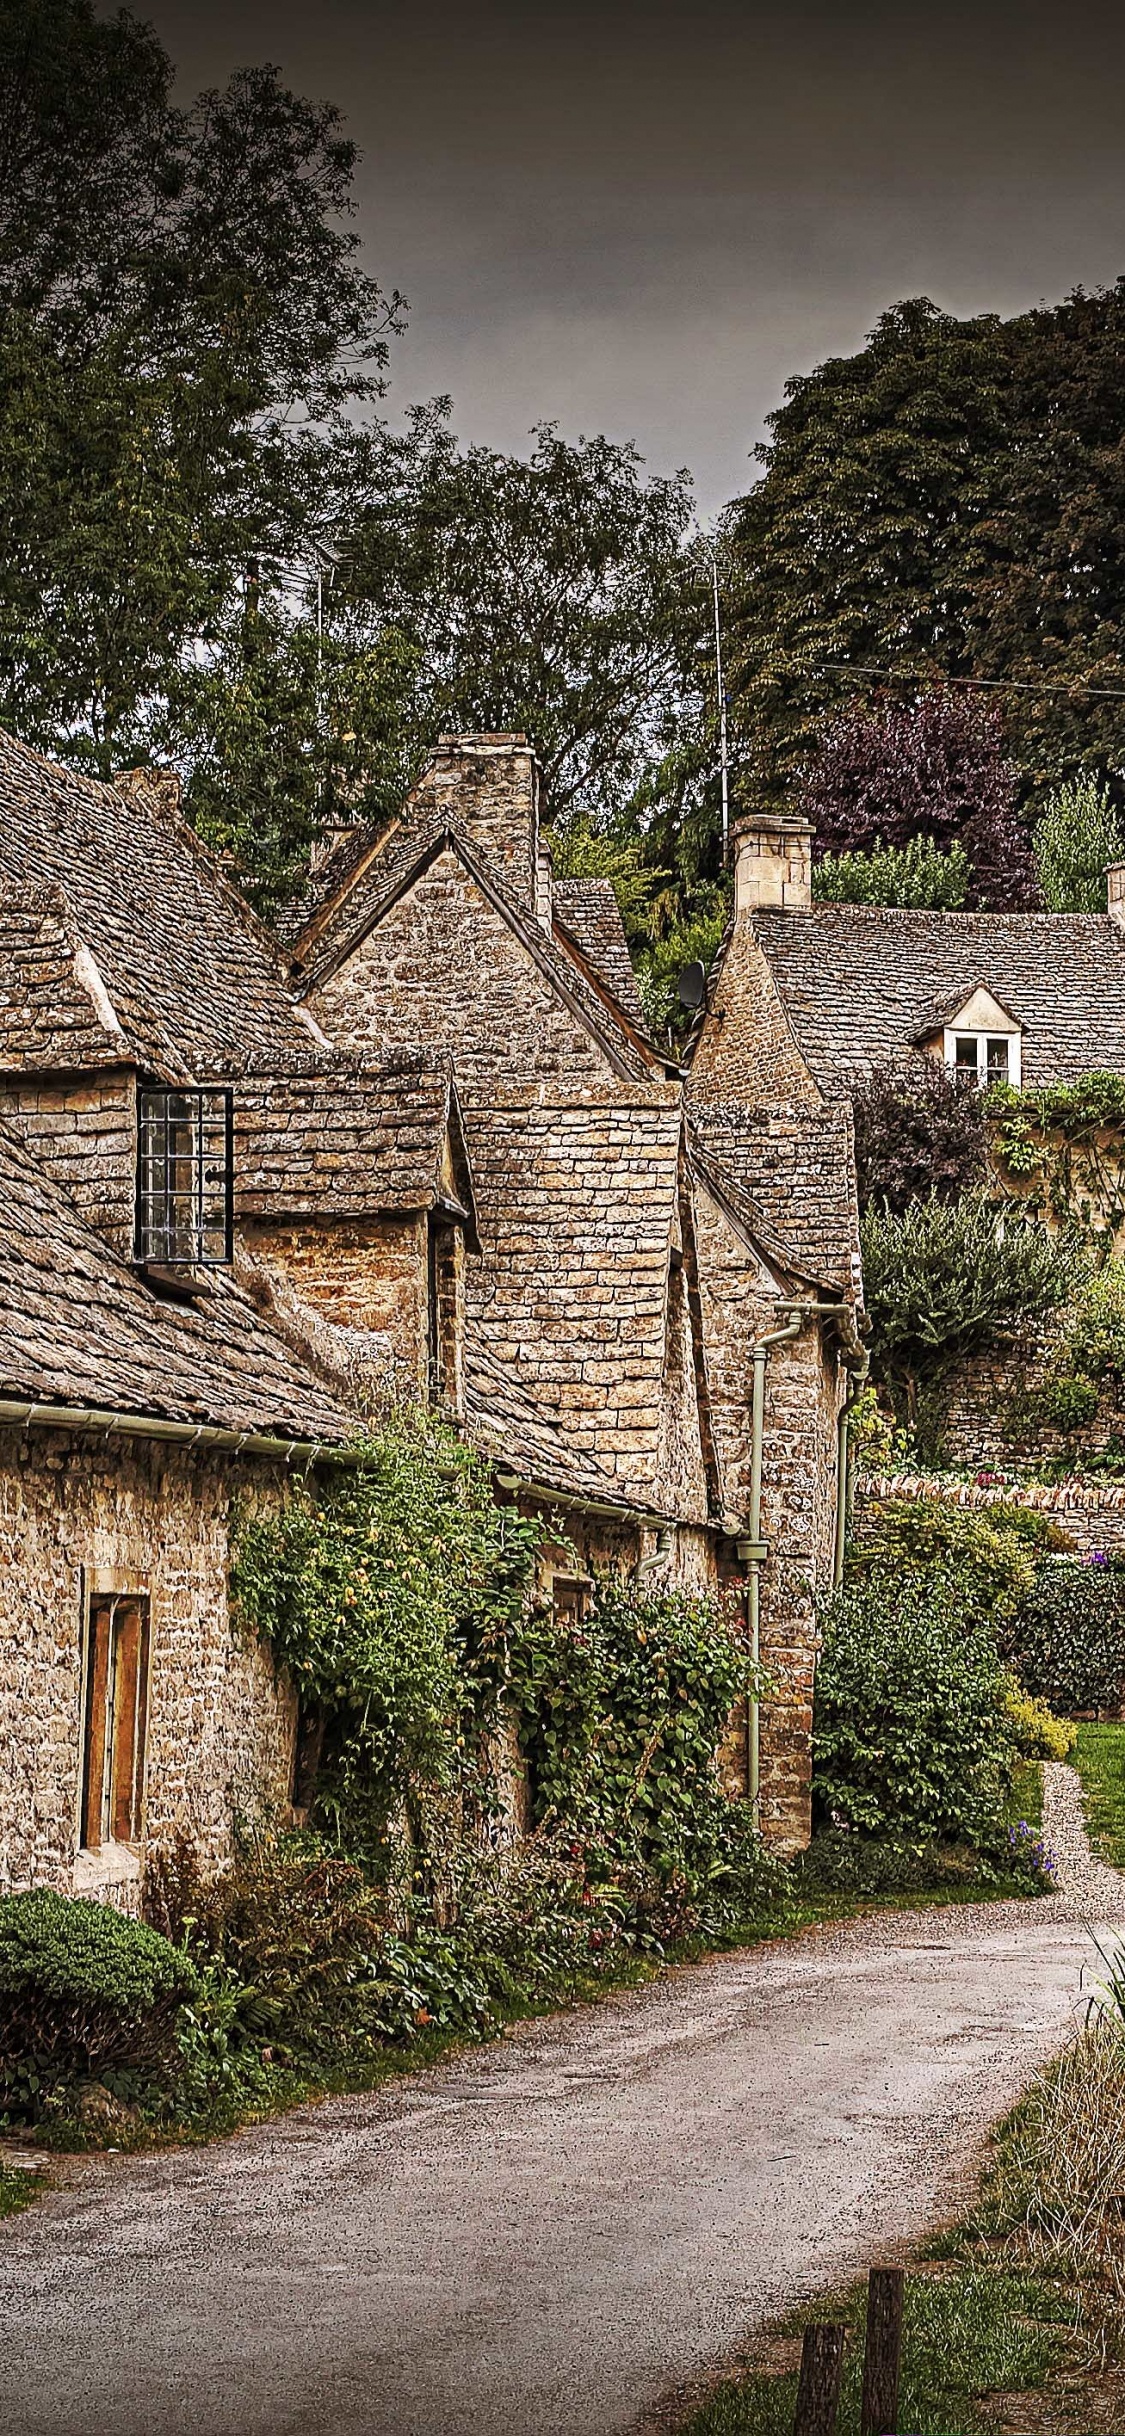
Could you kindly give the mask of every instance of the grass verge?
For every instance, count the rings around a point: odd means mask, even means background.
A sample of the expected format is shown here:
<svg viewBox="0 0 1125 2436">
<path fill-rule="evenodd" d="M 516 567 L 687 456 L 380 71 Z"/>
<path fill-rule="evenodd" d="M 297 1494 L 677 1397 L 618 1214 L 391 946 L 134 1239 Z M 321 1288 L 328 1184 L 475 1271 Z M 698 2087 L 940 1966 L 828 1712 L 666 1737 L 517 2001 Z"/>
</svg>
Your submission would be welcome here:
<svg viewBox="0 0 1125 2436">
<path fill-rule="evenodd" d="M 996 2133 L 976 2207 L 967 2221 L 917 2255 L 907 2278 L 902 2390 L 898 2426 L 913 2436 L 976 2436 L 1017 2427 L 1023 2436 L 1086 2436 L 1125 2428 L 1125 2019 L 1119 2009 L 1109 2008 L 1089 2020 Z M 681 2436 L 792 2436 L 801 2330 L 812 2319 L 847 2324 L 851 2332 L 838 2436 L 859 2436 L 865 2287 L 862 2283 L 793 2317 L 758 2345 L 745 2374 L 722 2385 L 681 2424 Z"/>
<path fill-rule="evenodd" d="M 1081 1723 L 1072 1759 L 1080 1778 L 1088 1832 L 1093 1849 L 1114 1867 L 1125 1868 L 1125 1722 Z"/>
</svg>

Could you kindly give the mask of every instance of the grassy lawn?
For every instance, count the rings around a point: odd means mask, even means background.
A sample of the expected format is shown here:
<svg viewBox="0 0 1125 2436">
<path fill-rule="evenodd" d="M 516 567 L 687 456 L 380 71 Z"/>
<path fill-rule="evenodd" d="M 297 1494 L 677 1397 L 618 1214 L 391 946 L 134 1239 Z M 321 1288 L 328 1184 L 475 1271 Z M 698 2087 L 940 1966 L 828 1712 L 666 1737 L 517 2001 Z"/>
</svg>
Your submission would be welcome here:
<svg viewBox="0 0 1125 2436">
<path fill-rule="evenodd" d="M 1067 2296 L 1041 2279 L 971 2262 L 910 2272 L 907 2278 L 901 2398 L 897 2424 L 913 2436 L 976 2436 L 997 2426 L 995 2416 L 979 2412 L 973 2397 L 985 2394 L 1041 2392 L 1069 2355 Z M 722 2387 L 684 2425 L 683 2436 L 792 2436 L 797 2382 L 796 2364 L 790 2374 L 760 2373 Z M 850 2326 L 838 2428 L 839 2436 L 859 2436 L 866 2285 L 859 2283 L 834 2300 L 791 2320 L 779 2337 L 796 2345 L 801 2327 L 812 2318 Z"/>
<path fill-rule="evenodd" d="M 1043 1776 L 1042 1761 L 1029 1760 L 1021 1763 L 1016 1769 L 1006 1805 L 1007 1824 L 1013 1825 L 1022 1820 L 1035 1829 L 1042 1827 L 1043 1805 Z"/>
<path fill-rule="evenodd" d="M 1092 1847 L 1103 1858 L 1118 1868 L 1125 1868 L 1125 1722 L 1080 1724 L 1073 1761 L 1080 1777 L 1088 1831 Z"/>
</svg>

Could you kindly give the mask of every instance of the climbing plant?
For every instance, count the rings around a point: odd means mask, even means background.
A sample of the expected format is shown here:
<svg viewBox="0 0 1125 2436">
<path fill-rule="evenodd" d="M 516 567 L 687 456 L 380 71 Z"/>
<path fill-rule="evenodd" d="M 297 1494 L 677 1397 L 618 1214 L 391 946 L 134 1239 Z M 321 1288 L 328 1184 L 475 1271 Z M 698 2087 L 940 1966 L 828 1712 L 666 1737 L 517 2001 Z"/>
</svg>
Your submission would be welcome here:
<svg viewBox="0 0 1125 2436">
<path fill-rule="evenodd" d="M 1125 1224 L 1125 1076 L 1111 1072 L 1093 1072 L 1070 1084 L 1057 1083 L 1020 1090 L 998 1083 L 986 1094 L 986 1110 L 991 1122 L 993 1154 L 1000 1173 L 1025 1190 L 1030 1203 L 1054 1223 L 1076 1229 L 1098 1259 L 1107 1257 Z"/>
<path fill-rule="evenodd" d="M 243 1511 L 238 1520 L 232 1583 L 242 1616 L 266 1640 L 323 1726 L 323 1752 L 316 1792 L 316 1811 L 352 1849 L 370 1851 L 397 1802 L 411 1803 L 418 1831 L 425 1834 L 428 1793 L 453 1787 L 461 1773 L 478 1767 L 477 1740 L 492 1719 L 508 1633 L 523 1609 L 542 1529 L 494 1502 L 487 1465 L 442 1421 L 424 1411 L 394 1415 L 367 1444 L 357 1467 L 295 1486 L 277 1513 Z"/>
</svg>

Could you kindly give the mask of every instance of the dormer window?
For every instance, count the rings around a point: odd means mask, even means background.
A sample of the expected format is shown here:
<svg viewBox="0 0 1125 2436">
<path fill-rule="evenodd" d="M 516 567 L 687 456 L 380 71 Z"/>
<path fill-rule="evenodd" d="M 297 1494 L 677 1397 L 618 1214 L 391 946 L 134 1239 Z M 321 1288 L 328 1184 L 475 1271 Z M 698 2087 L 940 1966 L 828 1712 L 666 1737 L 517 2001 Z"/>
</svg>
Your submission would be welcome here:
<svg viewBox="0 0 1125 2436">
<path fill-rule="evenodd" d="M 994 1083 L 1017 1083 L 1019 1074 L 1013 1072 L 1013 1053 L 1018 1054 L 1018 1036 L 977 1033 L 953 1033 L 949 1037 L 952 1054 L 947 1046 L 947 1063 L 952 1065 L 958 1079 L 974 1083 L 983 1088 Z"/>
<path fill-rule="evenodd" d="M 1022 1029 L 1017 1017 L 984 985 L 979 983 L 967 998 L 955 1000 L 943 1010 L 944 1029 L 935 1036 L 931 1031 L 926 1042 L 936 1048 L 940 1039 L 946 1065 L 959 1079 L 982 1089 L 1000 1082 L 1019 1089 L 1022 1078 Z"/>
<path fill-rule="evenodd" d="M 138 1156 L 135 1258 L 160 1267 L 205 1267 L 229 1264 L 233 1257 L 233 1104 L 230 1090 L 143 1086 L 138 1094 Z"/>
</svg>

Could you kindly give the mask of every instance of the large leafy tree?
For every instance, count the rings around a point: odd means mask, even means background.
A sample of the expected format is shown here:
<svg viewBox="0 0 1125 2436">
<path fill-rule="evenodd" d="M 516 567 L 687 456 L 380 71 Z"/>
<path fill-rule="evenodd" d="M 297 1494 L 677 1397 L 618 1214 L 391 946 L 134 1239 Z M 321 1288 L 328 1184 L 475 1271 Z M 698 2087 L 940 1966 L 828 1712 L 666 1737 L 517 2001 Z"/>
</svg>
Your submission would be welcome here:
<svg viewBox="0 0 1125 2436">
<path fill-rule="evenodd" d="M 26 736 L 107 770 L 136 751 L 200 644 L 220 630 L 252 567 L 278 563 L 303 546 L 317 514 L 323 455 L 342 410 L 377 387 L 394 313 L 358 262 L 355 237 L 343 223 L 355 155 L 335 111 L 290 94 L 270 67 L 246 71 L 184 112 L 171 103 L 172 65 L 151 30 L 123 12 L 103 21 L 84 0 L 0 0 L 0 716 Z"/>
<path fill-rule="evenodd" d="M 1033 790 L 1094 759 L 1119 768 L 1125 755 L 1125 418 L 1125 280 L 1115 287 L 1004 321 L 991 315 L 961 322 L 919 299 L 885 313 L 864 349 L 791 381 L 761 457 L 763 478 L 730 515 L 729 550 L 736 609 L 735 713 L 743 767 L 760 800 L 783 798 L 812 749 L 827 712 L 897 675 L 915 683 L 965 677 L 997 686 L 1008 738 Z"/>
<path fill-rule="evenodd" d="M 1018 811 L 1019 772 L 1006 753 L 1001 722 L 991 702 L 934 689 L 913 703 L 885 702 L 851 705 L 826 728 L 803 775 L 801 801 L 813 825 L 819 849 L 834 856 L 869 855 L 879 846 L 904 848 L 924 834 L 942 850 L 961 846 L 970 864 L 969 901 L 975 905 L 1018 907 L 1038 904 L 1039 895 L 1027 831 Z"/>
</svg>

